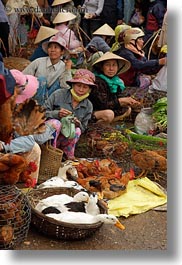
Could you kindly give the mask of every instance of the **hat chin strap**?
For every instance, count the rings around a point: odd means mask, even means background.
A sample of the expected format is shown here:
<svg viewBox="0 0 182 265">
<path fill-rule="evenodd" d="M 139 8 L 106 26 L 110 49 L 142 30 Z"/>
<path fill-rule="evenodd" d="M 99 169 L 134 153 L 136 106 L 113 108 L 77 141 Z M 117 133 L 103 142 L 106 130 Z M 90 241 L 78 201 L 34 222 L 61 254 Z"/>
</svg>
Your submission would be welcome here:
<svg viewBox="0 0 182 265">
<path fill-rule="evenodd" d="M 81 102 L 82 101 L 89 96 L 90 91 L 83 95 L 82 96 L 78 96 L 75 92 L 73 88 L 70 90 L 70 91 L 73 97 L 77 102 Z"/>
</svg>

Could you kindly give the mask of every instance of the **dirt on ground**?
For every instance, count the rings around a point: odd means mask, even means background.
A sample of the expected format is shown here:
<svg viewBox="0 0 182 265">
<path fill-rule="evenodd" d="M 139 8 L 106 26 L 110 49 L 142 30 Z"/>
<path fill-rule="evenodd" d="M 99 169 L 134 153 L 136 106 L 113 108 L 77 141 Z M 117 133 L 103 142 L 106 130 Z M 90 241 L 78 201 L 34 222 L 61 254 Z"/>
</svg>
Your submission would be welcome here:
<svg viewBox="0 0 182 265">
<path fill-rule="evenodd" d="M 118 219 L 125 225 L 125 230 L 122 231 L 115 227 L 115 226 L 103 224 L 93 235 L 82 240 L 71 241 L 59 240 L 55 238 L 51 238 L 37 231 L 36 228 L 31 225 L 29 230 L 28 235 L 24 242 L 19 245 L 15 247 L 15 250 L 167 250 L 167 211 L 162 211 L 151 210 L 144 213 L 136 215 L 131 216 L 127 218 L 122 217 Z"/>
</svg>

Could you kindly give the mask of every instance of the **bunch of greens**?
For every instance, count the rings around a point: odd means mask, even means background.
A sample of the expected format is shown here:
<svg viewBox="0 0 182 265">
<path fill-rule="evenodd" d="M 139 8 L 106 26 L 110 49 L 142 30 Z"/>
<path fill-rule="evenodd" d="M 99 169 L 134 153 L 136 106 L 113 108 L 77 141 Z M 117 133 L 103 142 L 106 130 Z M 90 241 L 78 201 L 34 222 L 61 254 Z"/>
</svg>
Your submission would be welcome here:
<svg viewBox="0 0 182 265">
<path fill-rule="evenodd" d="M 154 110 L 152 115 L 155 123 L 157 127 L 158 127 L 160 131 L 165 132 L 163 131 L 167 131 L 167 97 L 163 97 L 163 98 L 158 99 L 156 103 L 153 106 L 153 110 Z"/>
</svg>

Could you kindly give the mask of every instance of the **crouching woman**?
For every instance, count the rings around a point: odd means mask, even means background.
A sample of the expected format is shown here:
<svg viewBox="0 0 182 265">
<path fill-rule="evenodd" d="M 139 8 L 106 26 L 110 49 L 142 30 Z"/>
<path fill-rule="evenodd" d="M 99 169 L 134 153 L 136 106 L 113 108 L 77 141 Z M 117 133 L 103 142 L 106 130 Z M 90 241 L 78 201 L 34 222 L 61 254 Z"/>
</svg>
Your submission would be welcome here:
<svg viewBox="0 0 182 265">
<path fill-rule="evenodd" d="M 87 126 L 92 114 L 93 108 L 92 104 L 88 98 L 92 87 L 96 87 L 95 82 L 95 77 L 93 73 L 86 69 L 78 69 L 75 73 L 73 78 L 69 81 L 66 82 L 71 86 L 70 89 L 62 89 L 58 90 L 51 94 L 45 103 L 44 106 L 46 110 L 46 115 L 47 119 L 46 123 L 48 123 L 56 128 L 56 131 L 53 143 L 53 146 L 62 149 L 67 159 L 73 160 L 75 159 L 74 155 L 76 143 L 77 143 L 79 139 L 81 134 L 86 130 Z M 69 138 L 63 135 L 62 127 L 62 118 L 63 118 L 71 114 L 75 115 L 74 116 L 73 120 L 75 124 L 75 135 L 73 138 Z"/>
</svg>

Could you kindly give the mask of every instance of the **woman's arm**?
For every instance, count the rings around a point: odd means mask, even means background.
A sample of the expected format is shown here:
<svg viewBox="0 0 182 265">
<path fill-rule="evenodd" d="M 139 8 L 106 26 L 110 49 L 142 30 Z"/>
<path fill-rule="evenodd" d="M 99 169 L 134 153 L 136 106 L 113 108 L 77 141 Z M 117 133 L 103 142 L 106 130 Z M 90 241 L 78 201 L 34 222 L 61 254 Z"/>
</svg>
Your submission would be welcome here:
<svg viewBox="0 0 182 265">
<path fill-rule="evenodd" d="M 35 143 L 35 141 L 32 134 L 28 136 L 21 136 L 16 138 L 12 140 L 11 140 L 10 144 L 6 144 L 2 142 L 1 142 L 4 149 L 5 150 L 0 150 L 1 151 L 3 151 L 5 153 L 24 153 L 30 151 L 33 147 Z"/>
</svg>

